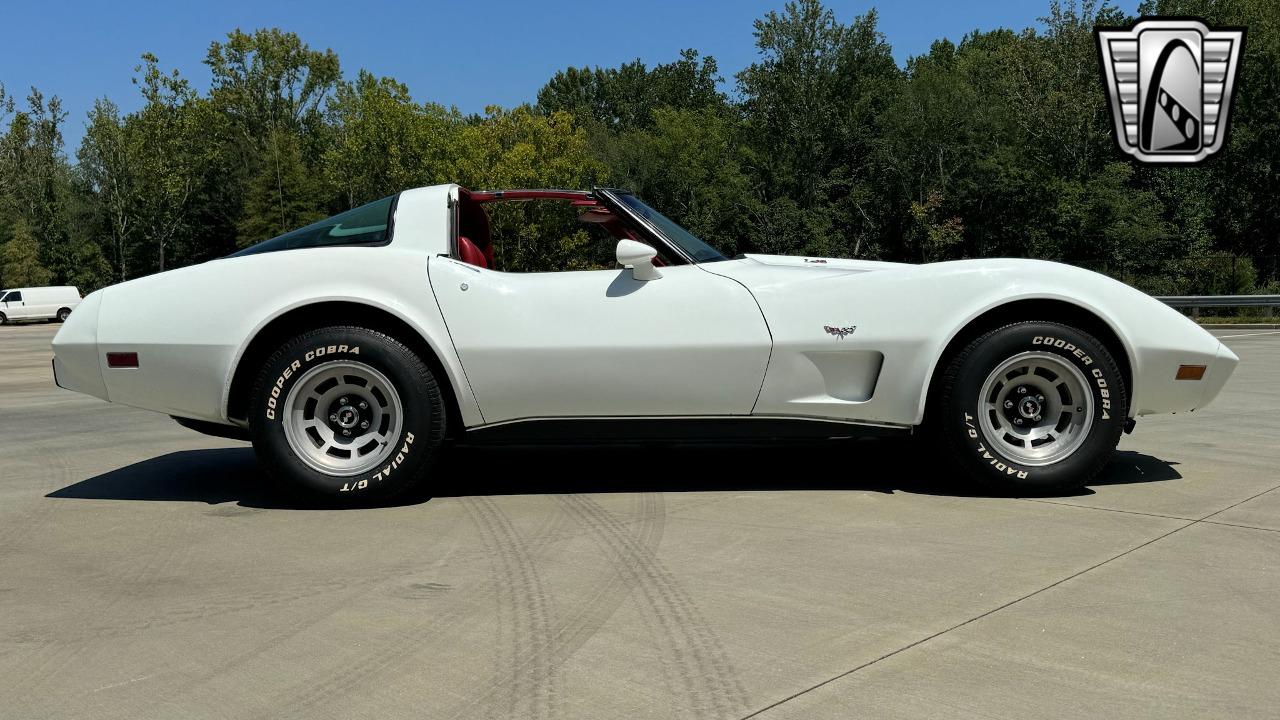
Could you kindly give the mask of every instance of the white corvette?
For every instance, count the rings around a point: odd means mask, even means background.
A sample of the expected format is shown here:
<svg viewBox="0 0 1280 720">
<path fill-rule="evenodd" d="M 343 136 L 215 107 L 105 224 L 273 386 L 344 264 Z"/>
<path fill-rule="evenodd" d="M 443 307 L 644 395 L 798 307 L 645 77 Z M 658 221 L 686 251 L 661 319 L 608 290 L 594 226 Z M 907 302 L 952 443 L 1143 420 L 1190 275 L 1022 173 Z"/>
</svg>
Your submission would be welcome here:
<svg viewBox="0 0 1280 720">
<path fill-rule="evenodd" d="M 344 501 L 384 499 L 430 478 L 430 463 L 445 441 L 845 437 L 871 432 L 924 432 L 968 477 L 1005 491 L 1034 492 L 1081 486 L 1101 468 L 1137 415 L 1198 410 L 1218 395 L 1239 358 L 1187 318 L 1120 282 L 1070 266 L 1015 258 L 915 265 L 822 258 L 749 255 L 729 259 L 628 193 L 607 189 L 474 192 L 448 184 L 409 190 L 256 245 L 227 258 L 115 285 L 88 296 L 53 340 L 55 381 L 63 388 L 166 414 L 203 433 L 251 439 L 263 466 L 278 480 Z M 568 202 L 589 223 L 616 239 L 616 267 L 599 270 L 515 273 L 490 269 L 504 239 L 491 232 L 487 208 L 495 202 Z"/>
</svg>

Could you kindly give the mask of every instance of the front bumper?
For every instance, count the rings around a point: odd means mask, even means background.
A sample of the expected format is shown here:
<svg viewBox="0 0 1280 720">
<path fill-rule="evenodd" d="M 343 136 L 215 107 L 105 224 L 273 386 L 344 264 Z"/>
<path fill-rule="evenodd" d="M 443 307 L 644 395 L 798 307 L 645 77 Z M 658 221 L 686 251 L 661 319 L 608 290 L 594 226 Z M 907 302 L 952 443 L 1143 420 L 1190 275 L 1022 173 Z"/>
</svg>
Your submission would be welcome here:
<svg viewBox="0 0 1280 720">
<path fill-rule="evenodd" d="M 1202 383 L 1203 384 L 1202 393 L 1195 409 L 1203 408 L 1213 401 L 1221 391 L 1239 363 L 1239 357 L 1224 344 L 1220 342 L 1216 355 L 1209 365 Z"/>
</svg>

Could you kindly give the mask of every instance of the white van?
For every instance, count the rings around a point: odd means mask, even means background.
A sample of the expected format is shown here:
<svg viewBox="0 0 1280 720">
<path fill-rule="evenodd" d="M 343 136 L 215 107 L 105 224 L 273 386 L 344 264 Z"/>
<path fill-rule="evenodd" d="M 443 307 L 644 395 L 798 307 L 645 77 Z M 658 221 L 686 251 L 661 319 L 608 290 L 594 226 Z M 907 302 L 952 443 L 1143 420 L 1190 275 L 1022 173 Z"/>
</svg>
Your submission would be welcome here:
<svg viewBox="0 0 1280 720">
<path fill-rule="evenodd" d="M 69 286 L 18 288 L 0 290 L 0 324 L 56 319 L 60 322 L 64 321 L 82 300 L 76 287 Z"/>
</svg>

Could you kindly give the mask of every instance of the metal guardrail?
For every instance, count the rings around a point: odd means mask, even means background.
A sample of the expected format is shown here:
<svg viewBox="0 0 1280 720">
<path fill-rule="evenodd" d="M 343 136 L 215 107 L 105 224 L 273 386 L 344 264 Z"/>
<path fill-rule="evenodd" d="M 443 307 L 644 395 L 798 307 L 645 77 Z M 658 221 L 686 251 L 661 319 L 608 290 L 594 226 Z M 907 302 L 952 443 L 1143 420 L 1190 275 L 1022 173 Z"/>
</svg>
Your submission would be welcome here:
<svg viewBox="0 0 1280 720">
<path fill-rule="evenodd" d="M 1271 309 L 1280 307 L 1280 295 L 1220 295 L 1216 296 L 1165 296 L 1155 298 L 1174 308 L 1189 308 L 1193 317 L 1198 316 L 1201 308 L 1225 308 L 1258 307 L 1267 308 L 1267 314 L 1271 314 Z"/>
<path fill-rule="evenodd" d="M 1221 295 L 1217 296 L 1164 296 L 1155 298 L 1173 307 L 1280 307 L 1280 295 Z"/>
</svg>

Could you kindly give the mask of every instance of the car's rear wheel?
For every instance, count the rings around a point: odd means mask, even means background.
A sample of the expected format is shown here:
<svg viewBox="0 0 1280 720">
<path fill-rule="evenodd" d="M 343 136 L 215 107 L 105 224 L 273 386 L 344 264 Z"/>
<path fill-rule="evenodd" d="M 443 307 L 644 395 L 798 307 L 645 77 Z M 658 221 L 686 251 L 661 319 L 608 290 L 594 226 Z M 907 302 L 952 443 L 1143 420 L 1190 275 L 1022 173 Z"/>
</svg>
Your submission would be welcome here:
<svg viewBox="0 0 1280 720">
<path fill-rule="evenodd" d="M 256 453 L 269 474 L 292 487 L 345 505 L 390 500 L 423 482 L 444 435 L 446 415 L 440 390 L 428 366 L 409 347 L 382 333 L 358 327 L 332 327 L 306 332 L 288 342 L 267 360 L 251 394 L 250 429 Z"/>
<path fill-rule="evenodd" d="M 931 419 L 953 462 L 982 485 L 1005 492 L 1051 492 L 1075 489 L 1089 482 L 1109 460 L 1119 440 L 1127 415 L 1127 390 L 1114 359 L 1103 344 L 1082 330 L 1052 322 L 1025 322 L 998 328 L 972 341 L 948 363 L 940 382 Z"/>
<path fill-rule="evenodd" d="M 0 313 L 0 325 L 4 325 L 8 323 L 8 319 L 6 315 L 2 313 Z"/>
<path fill-rule="evenodd" d="M 65 322 L 68 318 L 71 312 L 69 308 L 63 308 L 58 311 L 56 318 L 57 317 L 58 322 Z"/>
</svg>

